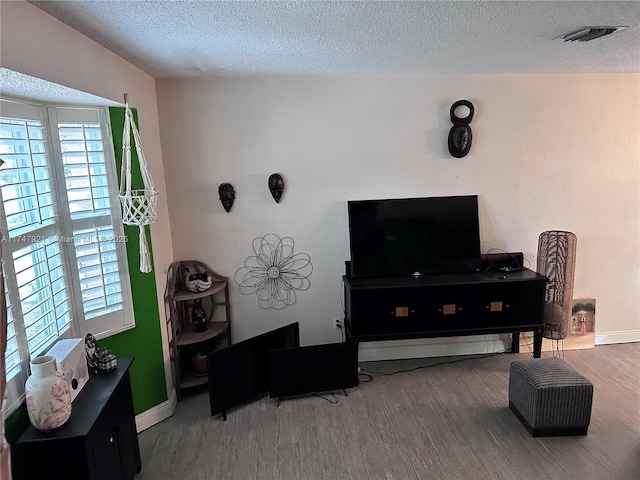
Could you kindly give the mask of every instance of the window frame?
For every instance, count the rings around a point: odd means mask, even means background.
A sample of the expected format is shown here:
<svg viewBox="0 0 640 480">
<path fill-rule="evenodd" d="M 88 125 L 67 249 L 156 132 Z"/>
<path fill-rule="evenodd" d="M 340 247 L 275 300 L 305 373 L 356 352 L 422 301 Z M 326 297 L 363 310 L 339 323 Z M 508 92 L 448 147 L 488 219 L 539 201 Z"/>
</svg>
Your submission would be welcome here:
<svg viewBox="0 0 640 480">
<path fill-rule="evenodd" d="M 47 162 L 49 171 L 55 216 L 54 224 L 43 227 L 58 235 L 61 254 L 65 281 L 72 318 L 68 326 L 58 331 L 58 337 L 35 356 L 42 355 L 54 345 L 59 338 L 83 338 L 85 334 L 91 332 L 98 340 L 136 327 L 127 254 L 127 239 L 125 235 L 120 202 L 118 197 L 119 185 L 109 111 L 108 107 L 52 104 L 2 97 L 0 101 L 38 109 L 45 135 Z M 83 110 L 93 112 L 99 121 L 108 189 L 110 215 L 79 221 L 71 219 L 59 125 L 74 122 L 60 121 L 57 114 L 64 109 L 79 112 Z M 82 296 L 82 290 L 76 250 L 74 229 L 83 224 L 95 228 L 96 224 L 109 225 L 113 232 L 120 288 L 123 306 L 115 312 L 86 320 Z M 24 383 L 29 374 L 29 363 L 33 356 L 28 350 L 24 318 L 22 314 L 13 254 L 29 244 L 9 241 L 3 242 L 2 263 L 6 280 L 6 300 L 12 309 L 20 359 L 20 372 L 6 382 L 6 400 L 2 410 L 4 419 L 18 408 L 24 399 Z M 0 224 L 2 239 L 9 238 L 3 198 L 0 192 Z M 18 118 L 2 110 L 0 118 Z M 99 276 L 102 280 L 107 274 L 101 267 Z M 99 256 L 103 256 L 99 243 L 91 243 L 98 246 Z M 91 165 L 89 160 L 81 165 Z M 85 125 L 89 122 L 80 122 L 79 125 Z"/>
</svg>

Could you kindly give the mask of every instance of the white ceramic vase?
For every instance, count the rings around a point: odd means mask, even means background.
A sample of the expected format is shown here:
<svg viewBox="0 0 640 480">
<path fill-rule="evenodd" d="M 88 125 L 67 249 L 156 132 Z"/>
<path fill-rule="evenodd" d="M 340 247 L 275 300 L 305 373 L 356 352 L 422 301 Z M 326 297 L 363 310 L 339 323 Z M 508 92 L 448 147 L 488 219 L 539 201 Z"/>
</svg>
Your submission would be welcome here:
<svg viewBox="0 0 640 480">
<path fill-rule="evenodd" d="M 70 418 L 72 406 L 71 402 L 70 385 L 62 373 L 57 370 L 55 358 L 51 356 L 42 356 L 34 359 L 31 363 L 31 374 L 25 383 L 25 392 L 28 415 L 31 423 L 37 430 L 48 431 L 64 424 Z"/>
</svg>

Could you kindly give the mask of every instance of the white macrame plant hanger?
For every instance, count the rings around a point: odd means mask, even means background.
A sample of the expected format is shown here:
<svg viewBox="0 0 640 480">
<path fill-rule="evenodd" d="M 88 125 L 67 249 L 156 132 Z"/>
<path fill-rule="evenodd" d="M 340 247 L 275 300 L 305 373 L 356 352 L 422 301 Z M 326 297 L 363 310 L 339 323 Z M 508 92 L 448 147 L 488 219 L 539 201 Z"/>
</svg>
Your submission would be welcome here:
<svg viewBox="0 0 640 480">
<path fill-rule="evenodd" d="M 127 100 L 127 94 L 125 94 L 125 116 L 123 134 L 123 149 L 119 197 L 121 202 L 123 222 L 126 225 L 134 225 L 139 227 L 140 261 L 140 272 L 147 273 L 152 271 L 151 259 L 145 230 L 145 226 L 157 220 L 156 208 L 158 192 L 154 188 L 153 182 L 145 160 L 138 130 L 133 119 L 133 115 Z M 144 188 L 135 190 L 131 189 L 131 147 L 130 134 L 132 130 Z"/>
</svg>

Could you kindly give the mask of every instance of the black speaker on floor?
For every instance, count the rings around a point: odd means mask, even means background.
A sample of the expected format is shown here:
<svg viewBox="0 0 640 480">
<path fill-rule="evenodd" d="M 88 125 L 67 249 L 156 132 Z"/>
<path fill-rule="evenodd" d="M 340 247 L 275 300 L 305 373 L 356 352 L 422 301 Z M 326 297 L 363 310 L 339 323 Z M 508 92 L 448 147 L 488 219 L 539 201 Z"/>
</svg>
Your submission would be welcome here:
<svg viewBox="0 0 640 480">
<path fill-rule="evenodd" d="M 291 324 L 248 339 L 211 353 L 207 355 L 209 373 L 208 380 L 211 415 L 223 412 L 223 417 L 226 421 L 226 411 L 234 407 L 250 400 L 266 392 L 269 386 L 268 352 L 273 349 L 285 349 L 299 347 L 299 324 L 296 322 Z"/>
<path fill-rule="evenodd" d="M 350 342 L 317 345 L 273 350 L 269 351 L 269 390 L 271 399 L 303 394 L 324 392 L 349 388 L 357 386 L 358 382 L 358 357 L 357 344 Z"/>
</svg>

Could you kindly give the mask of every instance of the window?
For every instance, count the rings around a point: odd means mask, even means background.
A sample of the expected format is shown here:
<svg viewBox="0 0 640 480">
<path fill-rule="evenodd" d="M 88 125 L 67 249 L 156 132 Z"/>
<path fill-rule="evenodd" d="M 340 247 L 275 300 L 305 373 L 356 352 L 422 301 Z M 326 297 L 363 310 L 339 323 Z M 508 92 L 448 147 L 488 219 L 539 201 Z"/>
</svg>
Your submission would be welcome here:
<svg viewBox="0 0 640 480">
<path fill-rule="evenodd" d="M 0 158 L 4 163 L 0 169 L 0 181 L 3 272 L 8 321 L 8 339 L 6 355 L 7 411 L 13 411 L 21 402 L 30 359 L 43 353 L 60 337 L 82 337 L 89 331 L 99 338 L 135 327 L 126 259 L 126 248 L 117 195 L 118 189 L 106 110 L 93 108 L 44 107 L 1 99 L 0 121 Z"/>
</svg>

